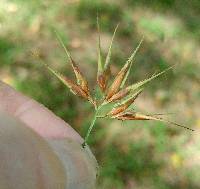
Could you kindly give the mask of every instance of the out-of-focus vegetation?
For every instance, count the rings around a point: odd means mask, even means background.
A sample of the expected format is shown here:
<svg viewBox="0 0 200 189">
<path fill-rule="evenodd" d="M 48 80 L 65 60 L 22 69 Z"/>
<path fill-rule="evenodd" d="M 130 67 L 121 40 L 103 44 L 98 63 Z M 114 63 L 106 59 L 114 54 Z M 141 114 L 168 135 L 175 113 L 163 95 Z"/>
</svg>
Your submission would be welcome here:
<svg viewBox="0 0 200 189">
<path fill-rule="evenodd" d="M 106 54 L 114 27 L 120 21 L 120 27 L 115 40 L 112 58 L 112 71 L 114 75 L 135 47 L 144 34 L 145 40 L 135 59 L 130 78 L 129 83 L 144 79 L 156 71 L 162 70 L 170 65 L 177 64 L 175 68 L 149 85 L 136 103 L 136 109 L 150 113 L 174 113 L 167 118 L 191 127 L 197 131 L 193 132 L 172 126 L 159 123 L 139 121 L 125 122 L 105 120 L 98 122 L 89 142 L 92 149 L 100 165 L 100 170 L 98 184 L 98 189 L 129 189 L 133 188 L 142 189 L 195 189 L 200 188 L 200 136 L 199 132 L 200 124 L 200 44 L 200 0 L 121 0 L 117 1 L 95 0 L 58 0 L 54 1 L 46 0 L 0 0 L 0 68 L 1 79 L 10 84 L 17 89 L 42 103 L 73 126 L 82 136 L 86 133 L 93 111 L 91 106 L 75 97 L 66 90 L 65 86 L 52 75 L 33 57 L 31 52 L 37 50 L 46 63 L 70 77 L 74 77 L 63 50 L 58 43 L 54 33 L 54 28 L 59 32 L 67 46 L 89 80 L 92 87 L 96 78 L 97 56 L 96 44 L 97 40 L 96 17 L 97 11 L 100 19 L 102 38 L 103 53 Z"/>
</svg>

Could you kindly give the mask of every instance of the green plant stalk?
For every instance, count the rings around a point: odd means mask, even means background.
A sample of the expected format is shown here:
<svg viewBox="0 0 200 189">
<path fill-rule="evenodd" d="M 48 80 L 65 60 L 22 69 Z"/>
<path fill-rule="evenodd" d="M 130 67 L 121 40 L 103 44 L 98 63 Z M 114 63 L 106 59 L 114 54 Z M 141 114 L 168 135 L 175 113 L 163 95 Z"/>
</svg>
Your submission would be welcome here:
<svg viewBox="0 0 200 189">
<path fill-rule="evenodd" d="M 96 122 L 97 118 L 100 118 L 98 115 L 99 110 L 105 105 L 102 104 L 95 109 L 95 113 L 90 125 L 90 126 L 84 139 L 84 143 L 83 141 L 82 146 L 84 149 L 87 143 L 87 141 L 94 126 Z"/>
<path fill-rule="evenodd" d="M 84 141 L 82 145 L 83 149 L 86 145 L 87 143 L 87 141 L 94 126 L 97 118 L 98 110 L 100 109 L 96 109 L 94 116 L 91 122 L 90 126 L 84 139 Z"/>
</svg>

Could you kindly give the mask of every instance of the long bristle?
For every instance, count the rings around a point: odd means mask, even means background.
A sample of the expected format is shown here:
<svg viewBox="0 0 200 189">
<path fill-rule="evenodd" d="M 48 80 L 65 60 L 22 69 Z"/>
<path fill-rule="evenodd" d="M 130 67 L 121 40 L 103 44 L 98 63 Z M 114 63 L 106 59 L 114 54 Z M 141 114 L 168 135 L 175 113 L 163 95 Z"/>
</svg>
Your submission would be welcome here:
<svg viewBox="0 0 200 189">
<path fill-rule="evenodd" d="M 58 33 L 59 32 L 55 31 L 57 38 L 61 45 L 65 51 L 67 56 L 69 59 L 74 72 L 77 80 L 77 84 L 80 85 L 83 90 L 89 95 L 89 88 L 88 83 L 86 79 L 83 75 L 81 71 L 78 66 L 72 58 L 64 43 L 62 39 Z"/>
<path fill-rule="evenodd" d="M 144 36 L 143 36 L 138 45 L 134 51 L 131 55 L 127 62 L 129 65 L 128 71 L 127 72 L 124 78 L 120 87 L 121 88 L 123 88 L 126 82 L 130 72 L 132 65 L 133 61 L 133 57 L 134 58 L 142 43 L 144 39 Z"/>
</svg>

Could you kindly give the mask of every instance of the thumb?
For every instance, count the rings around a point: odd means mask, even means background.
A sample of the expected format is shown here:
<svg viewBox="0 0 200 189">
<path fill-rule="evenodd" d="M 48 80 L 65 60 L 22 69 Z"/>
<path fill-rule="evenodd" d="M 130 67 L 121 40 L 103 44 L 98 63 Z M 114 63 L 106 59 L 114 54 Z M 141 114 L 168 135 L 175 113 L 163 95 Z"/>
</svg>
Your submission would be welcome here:
<svg viewBox="0 0 200 189">
<path fill-rule="evenodd" d="M 29 128 L 27 127 L 21 122 L 5 114 L 0 112 L 0 177 L 0 188 L 3 189 L 52 189 L 54 188 L 65 189 L 66 183 L 65 175 L 65 171 L 60 161 L 56 155 L 49 146 L 46 141 Z"/>
</svg>

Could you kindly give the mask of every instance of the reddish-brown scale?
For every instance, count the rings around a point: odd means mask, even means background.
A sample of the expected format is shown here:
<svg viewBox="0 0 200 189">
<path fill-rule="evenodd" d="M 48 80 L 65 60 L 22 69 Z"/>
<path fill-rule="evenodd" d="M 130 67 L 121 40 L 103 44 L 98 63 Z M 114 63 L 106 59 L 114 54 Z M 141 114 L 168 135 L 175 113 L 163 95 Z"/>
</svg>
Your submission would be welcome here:
<svg viewBox="0 0 200 189">
<path fill-rule="evenodd" d="M 119 91 L 120 87 L 125 75 L 126 75 L 126 74 L 128 70 L 128 66 L 127 66 L 123 68 L 122 68 L 115 78 L 108 91 L 106 97 L 106 99 L 109 99 L 115 94 Z"/>
<path fill-rule="evenodd" d="M 79 96 L 84 98 L 87 99 L 88 99 L 88 94 L 79 86 L 69 79 L 67 77 L 63 76 L 63 80 L 64 79 L 67 84 L 68 82 L 69 87 L 72 91 L 73 92 Z"/>
<path fill-rule="evenodd" d="M 137 93 L 131 98 L 122 104 L 112 109 L 107 115 L 112 116 L 116 115 L 125 111 L 135 100 L 142 91 L 143 90 L 139 91 L 137 92 L 139 93 Z"/>
<path fill-rule="evenodd" d="M 118 116 L 115 117 L 119 120 L 124 120 L 122 121 L 129 120 L 149 120 L 148 116 L 143 116 L 139 115 L 136 113 L 127 113 L 129 112 L 122 114 Z"/>
<path fill-rule="evenodd" d="M 109 99 L 106 100 L 109 102 L 114 102 L 118 100 L 120 100 L 126 96 L 129 95 L 130 91 L 131 90 L 129 90 L 125 88 L 125 89 L 120 90 L 119 92 L 115 94 Z"/>
<path fill-rule="evenodd" d="M 103 93 L 105 91 L 106 87 L 106 83 L 104 74 L 102 74 L 97 77 L 97 81 L 99 86 Z"/>
<path fill-rule="evenodd" d="M 74 60 L 70 57 L 71 61 L 71 64 L 77 79 L 77 83 L 79 83 L 79 84 L 84 91 L 89 95 L 89 89 L 87 80 L 85 78 L 77 65 Z"/>
</svg>

